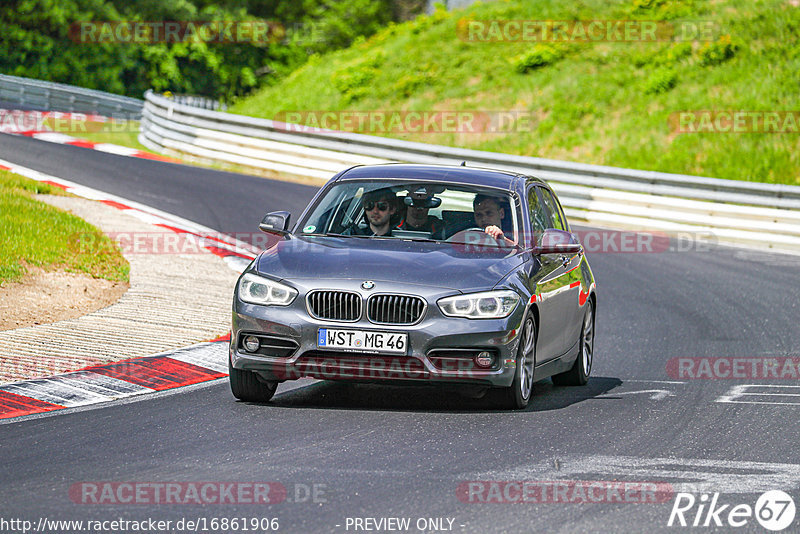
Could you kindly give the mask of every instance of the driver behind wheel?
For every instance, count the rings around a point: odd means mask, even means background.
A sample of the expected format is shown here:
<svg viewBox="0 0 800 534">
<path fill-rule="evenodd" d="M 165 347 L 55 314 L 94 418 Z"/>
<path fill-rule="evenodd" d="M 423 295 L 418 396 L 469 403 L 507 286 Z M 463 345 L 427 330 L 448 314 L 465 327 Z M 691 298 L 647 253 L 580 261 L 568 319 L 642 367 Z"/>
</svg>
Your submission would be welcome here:
<svg viewBox="0 0 800 534">
<path fill-rule="evenodd" d="M 505 216 L 505 210 L 501 200 L 492 196 L 481 194 L 477 194 L 473 201 L 474 218 L 477 226 L 483 229 L 490 236 L 498 240 L 503 240 L 510 245 L 514 245 L 516 242 L 506 237 L 501 227 Z"/>
</svg>

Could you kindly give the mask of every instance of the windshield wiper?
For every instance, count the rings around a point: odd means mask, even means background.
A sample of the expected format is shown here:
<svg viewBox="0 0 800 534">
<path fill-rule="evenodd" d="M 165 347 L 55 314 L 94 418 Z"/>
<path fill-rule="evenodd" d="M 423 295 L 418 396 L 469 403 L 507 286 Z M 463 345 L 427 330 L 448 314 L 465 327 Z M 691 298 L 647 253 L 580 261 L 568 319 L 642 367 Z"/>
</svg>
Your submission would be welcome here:
<svg viewBox="0 0 800 534">
<path fill-rule="evenodd" d="M 440 243 L 445 241 L 428 238 L 415 238 L 411 237 L 389 236 L 368 235 L 348 234 L 326 233 L 305 233 L 301 236 L 324 237 L 336 237 L 349 238 L 372 239 L 392 239 L 406 241 L 427 242 Z"/>
<path fill-rule="evenodd" d="M 426 242 L 438 243 L 439 242 L 445 242 L 443 241 L 430 238 L 426 238 L 404 237 L 395 237 L 393 238 L 405 241 Z"/>
<path fill-rule="evenodd" d="M 302 236 L 321 237 L 342 237 L 346 238 L 353 237 L 372 237 L 370 236 L 350 235 L 346 234 L 330 233 L 303 233 Z"/>
<path fill-rule="evenodd" d="M 325 237 L 350 238 L 372 239 L 370 238 L 381 238 L 385 236 L 376 236 L 349 234 L 325 233 L 309 233 L 305 234 L 300 234 L 304 236 Z"/>
</svg>

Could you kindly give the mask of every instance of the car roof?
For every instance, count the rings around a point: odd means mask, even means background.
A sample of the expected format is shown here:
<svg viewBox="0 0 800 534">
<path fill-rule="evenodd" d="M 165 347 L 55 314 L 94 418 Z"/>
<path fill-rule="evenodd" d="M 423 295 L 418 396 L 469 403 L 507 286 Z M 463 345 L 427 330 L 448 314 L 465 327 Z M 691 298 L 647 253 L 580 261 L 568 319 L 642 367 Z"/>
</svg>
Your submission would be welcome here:
<svg viewBox="0 0 800 534">
<path fill-rule="evenodd" d="M 523 175 L 509 171 L 464 166 L 444 165 L 397 164 L 383 164 L 379 165 L 366 165 L 353 167 L 340 175 L 339 181 L 371 179 L 397 179 L 428 180 L 455 183 L 486 186 L 503 189 L 510 190 L 516 179 Z M 533 179 L 545 183 L 538 178 Z"/>
</svg>

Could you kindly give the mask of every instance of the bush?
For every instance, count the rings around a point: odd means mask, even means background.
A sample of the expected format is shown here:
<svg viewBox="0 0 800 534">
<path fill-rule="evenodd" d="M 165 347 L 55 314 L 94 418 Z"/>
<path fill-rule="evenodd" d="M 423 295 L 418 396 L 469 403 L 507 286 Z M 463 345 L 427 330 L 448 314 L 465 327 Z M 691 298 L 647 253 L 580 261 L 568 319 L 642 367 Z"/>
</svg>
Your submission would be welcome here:
<svg viewBox="0 0 800 534">
<path fill-rule="evenodd" d="M 401 76 L 392 87 L 392 91 L 396 94 L 398 94 L 403 97 L 409 97 L 419 88 L 427 84 L 430 76 L 426 74 L 412 73 Z"/>
<path fill-rule="evenodd" d="M 310 47 L 314 52 L 321 53 L 350 46 L 359 37 L 371 36 L 391 21 L 392 8 L 389 1 L 383 0 L 321 0 L 316 7 L 306 18 L 305 22 L 314 37 L 309 39 Z"/>
<path fill-rule="evenodd" d="M 658 94 L 666 92 L 672 89 L 677 84 L 677 76 L 676 72 L 670 69 L 659 69 L 651 74 L 644 83 L 643 89 L 646 94 Z"/>
<path fill-rule="evenodd" d="M 711 66 L 720 64 L 734 57 L 739 47 L 737 44 L 732 42 L 730 35 L 723 35 L 716 42 L 708 43 L 702 47 L 699 53 L 701 64 L 707 66 Z"/>
<path fill-rule="evenodd" d="M 379 51 L 366 57 L 354 62 L 347 64 L 342 68 L 335 72 L 332 77 L 332 82 L 334 86 L 342 95 L 344 99 L 348 103 L 359 99 L 367 94 L 370 90 L 370 82 L 379 75 L 381 67 L 385 59 L 385 54 Z"/>
<path fill-rule="evenodd" d="M 668 20 L 690 16 L 697 11 L 693 4 L 693 0 L 633 0 L 630 11 L 637 14 L 645 14 L 658 20 Z"/>
<path fill-rule="evenodd" d="M 523 74 L 531 70 L 534 70 L 554 63 L 561 58 L 560 52 L 552 46 L 544 45 L 535 45 L 531 50 L 517 57 L 513 60 L 513 64 L 516 71 Z"/>
<path fill-rule="evenodd" d="M 314 53 L 325 53 L 348 46 L 360 38 L 370 36 L 390 22 L 397 12 L 409 16 L 416 12 L 415 3 L 404 0 L 304 0 L 300 3 L 276 0 L 4 0 L 0 4 L 0 73 L 64 83 L 141 98 L 146 89 L 167 90 L 177 93 L 190 93 L 229 100 L 248 93 L 257 87 L 273 84 L 301 66 Z M 79 43 L 71 31 L 71 23 L 82 21 L 240 21 L 264 20 L 281 21 L 278 29 L 268 42 L 217 43 L 213 42 L 125 42 Z"/>
<path fill-rule="evenodd" d="M 685 58 L 691 56 L 692 52 L 692 44 L 689 42 L 684 42 L 673 45 L 663 55 L 663 65 L 673 65 Z"/>
</svg>

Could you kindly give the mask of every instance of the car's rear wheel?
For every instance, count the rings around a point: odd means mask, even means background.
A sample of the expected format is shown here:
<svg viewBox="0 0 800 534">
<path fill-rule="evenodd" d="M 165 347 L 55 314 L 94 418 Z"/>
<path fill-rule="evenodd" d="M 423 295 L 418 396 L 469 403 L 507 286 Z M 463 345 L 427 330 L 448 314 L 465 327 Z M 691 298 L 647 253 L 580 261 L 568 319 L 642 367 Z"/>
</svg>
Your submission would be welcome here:
<svg viewBox="0 0 800 534">
<path fill-rule="evenodd" d="M 580 342 L 580 351 L 577 358 L 571 369 L 567 372 L 555 375 L 551 378 L 554 384 L 560 386 L 581 386 L 586 384 L 590 375 L 593 362 L 593 353 L 595 332 L 594 325 L 594 307 L 592 300 L 588 300 L 581 331 Z"/>
<path fill-rule="evenodd" d="M 528 405 L 533 389 L 533 376 L 535 363 L 536 341 L 536 330 L 533 315 L 528 315 L 523 324 L 516 362 L 515 374 L 511 385 L 503 390 L 503 404 L 510 409 L 523 409 Z"/>
<path fill-rule="evenodd" d="M 260 378 L 255 372 L 237 369 L 233 368 L 229 359 L 228 363 L 229 377 L 229 381 L 232 393 L 237 399 L 254 402 L 268 402 L 273 396 L 277 388 L 278 381 L 267 381 Z"/>
</svg>

